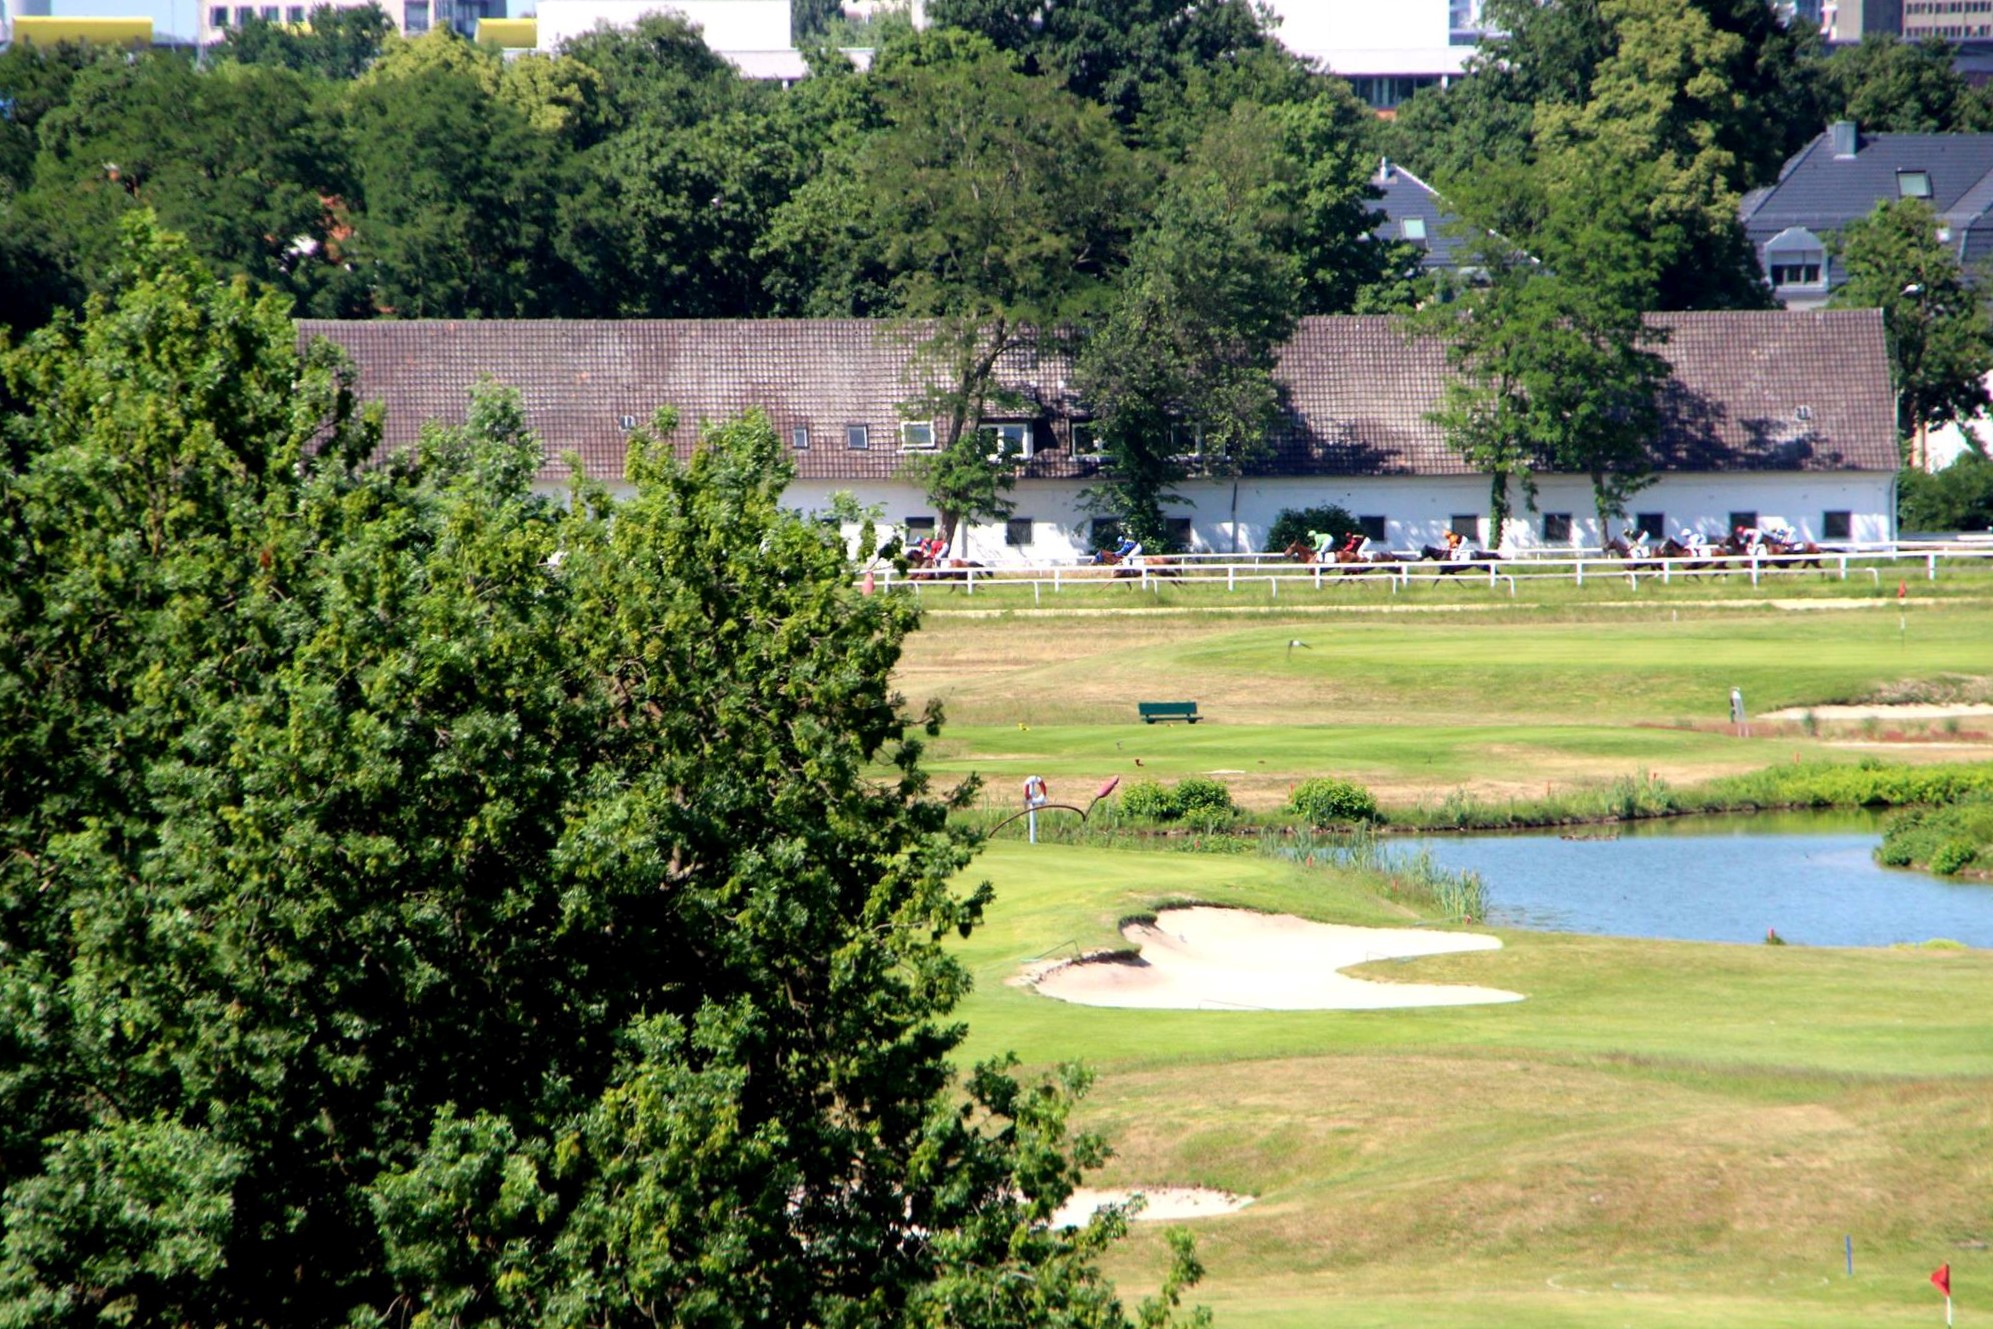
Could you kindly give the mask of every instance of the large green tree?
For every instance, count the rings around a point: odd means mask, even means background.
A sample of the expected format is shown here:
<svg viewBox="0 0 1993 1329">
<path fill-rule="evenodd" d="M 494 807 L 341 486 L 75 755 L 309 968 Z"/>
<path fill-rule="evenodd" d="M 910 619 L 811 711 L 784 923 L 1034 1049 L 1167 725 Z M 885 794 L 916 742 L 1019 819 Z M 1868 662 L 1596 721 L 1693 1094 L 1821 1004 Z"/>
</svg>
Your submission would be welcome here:
<svg viewBox="0 0 1993 1329">
<path fill-rule="evenodd" d="M 1830 118 L 1853 120 L 1866 132 L 1929 133 L 1977 132 L 1993 124 L 1993 111 L 1954 68 L 1955 47 L 1938 37 L 1909 43 L 1890 33 L 1868 33 L 1861 42 L 1835 50 L 1821 68 L 1821 94 Z"/>
<path fill-rule="evenodd" d="M 1025 1086 L 998 1063 L 953 1080 L 950 1013 L 968 978 L 941 938 L 974 926 L 988 890 L 953 885 L 971 849 L 920 770 L 920 723 L 897 706 L 888 678 L 918 609 L 906 597 L 858 595 L 841 535 L 784 509 L 782 446 L 758 417 L 716 427 L 689 461 L 637 436 L 625 502 L 584 486 L 567 504 L 532 491 L 542 452 L 504 396 L 478 395 L 463 428 L 430 428 L 410 452 L 377 460 L 330 361 L 298 357 L 282 300 L 211 283 L 182 245 L 137 231 L 113 301 L 37 335 L 5 367 L 28 411 L 5 421 L 11 460 L 0 481 L 0 1255 L 0 1322 L 58 1329 L 133 1324 L 797 1325 L 1116 1326 L 1126 1321 L 1096 1262 L 1119 1218 L 1063 1233 L 1046 1222 L 1098 1145 L 1066 1135 L 1064 1108 L 1084 1077 Z M 1194 1265 L 1186 1252 L 1145 1324 L 1162 1324 Z"/>
<path fill-rule="evenodd" d="M 396 24 L 377 3 L 352 6 L 313 5 L 303 31 L 255 17 L 229 29 L 216 55 L 245 64 L 270 64 L 328 79 L 352 79 L 364 72 L 379 55 Z"/>
<path fill-rule="evenodd" d="M 1924 200 L 1905 199 L 1882 202 L 1872 214 L 1847 225 L 1834 240 L 1835 254 L 1846 270 L 1846 279 L 1832 299 L 1840 307 L 1881 309 L 1897 402 L 1897 423 L 1912 465 L 1925 465 L 1924 442 L 1928 429 L 1977 414 L 1990 404 L 1983 377 L 1993 368 L 1993 326 L 1979 294 L 1968 287 L 1954 249 L 1939 239 L 1939 218 Z"/>
<path fill-rule="evenodd" d="M 908 407 L 912 417 L 934 421 L 935 443 L 946 458 L 929 476 L 955 477 L 989 451 L 978 429 L 999 391 L 999 363 L 1104 303 L 1110 263 L 1124 245 L 1123 228 L 1139 194 L 1132 161 L 1101 109 L 1017 68 L 1015 59 L 968 33 L 941 31 L 921 35 L 883 53 L 878 71 L 882 128 L 868 138 L 858 158 L 859 188 L 896 312 L 919 338 Z M 962 500 L 983 488 L 951 485 L 931 491 L 946 536 L 971 513 Z"/>
<path fill-rule="evenodd" d="M 1193 475 L 1235 475 L 1260 458 L 1279 403 L 1272 373 L 1276 349 L 1292 330 L 1298 284 L 1294 260 L 1265 242 L 1255 213 L 1212 176 L 1193 176 L 1170 190 L 1152 229 L 1138 239 L 1113 309 L 1087 341 L 1075 364 L 1075 387 L 1093 415 L 1099 450 L 1107 457 L 1102 477 L 1088 494 L 1089 502 L 1153 549 L 1169 548 L 1162 505 L 1174 497 L 1174 485 Z"/>
</svg>

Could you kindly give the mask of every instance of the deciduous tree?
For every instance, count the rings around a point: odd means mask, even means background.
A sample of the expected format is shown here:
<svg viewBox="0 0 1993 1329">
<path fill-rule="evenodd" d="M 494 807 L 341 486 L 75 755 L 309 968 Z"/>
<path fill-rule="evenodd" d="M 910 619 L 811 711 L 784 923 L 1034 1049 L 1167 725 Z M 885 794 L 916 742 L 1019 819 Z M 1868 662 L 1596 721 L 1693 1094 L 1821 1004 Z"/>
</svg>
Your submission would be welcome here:
<svg viewBox="0 0 1993 1329">
<path fill-rule="evenodd" d="M 1871 215 L 1846 226 L 1834 240 L 1835 253 L 1847 271 L 1846 281 L 1834 294 L 1833 303 L 1844 308 L 1881 308 L 1897 402 L 1897 424 L 1913 465 L 1923 465 L 1923 443 L 1928 429 L 1976 414 L 1990 405 L 1983 377 L 1993 366 L 1993 325 L 1978 294 L 1968 288 L 1954 251 L 1938 239 L 1939 218 L 1924 200 L 1906 199 L 1882 202 Z"/>
</svg>

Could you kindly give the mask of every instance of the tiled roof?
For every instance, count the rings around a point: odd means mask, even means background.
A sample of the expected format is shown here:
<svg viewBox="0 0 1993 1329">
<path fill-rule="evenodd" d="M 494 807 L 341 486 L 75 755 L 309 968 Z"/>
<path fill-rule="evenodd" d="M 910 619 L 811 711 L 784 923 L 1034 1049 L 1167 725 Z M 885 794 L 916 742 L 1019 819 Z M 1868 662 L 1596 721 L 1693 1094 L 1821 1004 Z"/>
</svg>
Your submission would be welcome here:
<svg viewBox="0 0 1993 1329">
<path fill-rule="evenodd" d="M 860 321 L 500 321 L 300 322 L 300 341 L 323 336 L 344 347 L 356 365 L 360 399 L 383 402 L 387 445 L 409 444 L 426 420 L 461 422 L 471 387 L 486 376 L 519 390 L 529 426 L 546 442 L 549 478 L 562 474 L 561 453 L 578 452 L 591 475 L 620 477 L 629 430 L 665 404 L 680 412 L 673 446 L 689 451 L 699 423 L 761 408 L 787 442 L 807 429 L 809 447 L 792 453 L 800 479 L 890 479 L 900 468 L 901 403 L 912 396 L 910 339 L 891 324 Z M 1892 395 L 1877 310 L 1661 315 L 1670 335 L 1662 351 L 1677 368 L 1664 402 L 1667 421 L 1657 454 L 1665 469 L 1895 469 L 1897 456 Z M 1409 340 L 1399 322 L 1385 318 L 1304 318 L 1278 360 L 1283 413 L 1264 474 L 1470 474 L 1425 415 L 1437 404 L 1447 369 L 1438 343 Z M 1035 453 L 1025 474 L 1048 478 L 1078 477 L 1093 467 L 1070 449 L 1070 420 L 1077 412 L 1061 355 L 1006 364 L 1004 378 L 1029 404 L 1005 416 L 1032 421 Z M 847 448 L 847 426 L 864 425 L 870 448 Z"/>
</svg>

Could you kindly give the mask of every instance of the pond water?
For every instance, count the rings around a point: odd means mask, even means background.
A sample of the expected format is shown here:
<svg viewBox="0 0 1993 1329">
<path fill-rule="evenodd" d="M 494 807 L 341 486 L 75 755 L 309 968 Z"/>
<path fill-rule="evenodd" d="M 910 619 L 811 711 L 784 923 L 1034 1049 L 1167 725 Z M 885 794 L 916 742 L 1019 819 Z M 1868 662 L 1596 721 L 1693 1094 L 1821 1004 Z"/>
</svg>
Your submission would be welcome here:
<svg viewBox="0 0 1993 1329">
<path fill-rule="evenodd" d="M 1790 813 L 1678 819 L 1541 832 L 1419 837 L 1409 847 L 1426 849 L 1446 868 L 1479 872 L 1485 881 L 1491 923 L 1538 929 L 1687 940 L 1762 942 L 1769 927 L 1791 944 L 1873 946 L 1947 938 L 1975 947 L 1993 947 L 1993 886 L 1876 865 L 1872 852 L 1880 841 L 1880 816 L 1858 813 Z"/>
</svg>

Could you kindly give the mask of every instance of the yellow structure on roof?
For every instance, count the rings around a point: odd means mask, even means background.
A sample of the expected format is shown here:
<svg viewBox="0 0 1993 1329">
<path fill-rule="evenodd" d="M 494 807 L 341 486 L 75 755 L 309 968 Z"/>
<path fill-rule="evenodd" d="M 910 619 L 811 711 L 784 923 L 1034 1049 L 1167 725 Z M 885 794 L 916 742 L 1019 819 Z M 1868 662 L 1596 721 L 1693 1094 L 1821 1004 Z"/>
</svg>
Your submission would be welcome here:
<svg viewBox="0 0 1993 1329">
<path fill-rule="evenodd" d="M 15 16 L 12 21 L 12 41 L 27 45 L 50 46 L 66 42 L 127 46 L 152 44 L 154 27 L 150 17 L 87 17 Z"/>
<path fill-rule="evenodd" d="M 537 46 L 537 18 L 482 18 L 477 22 L 476 41 L 493 43 L 507 49 L 529 49 Z"/>
</svg>

